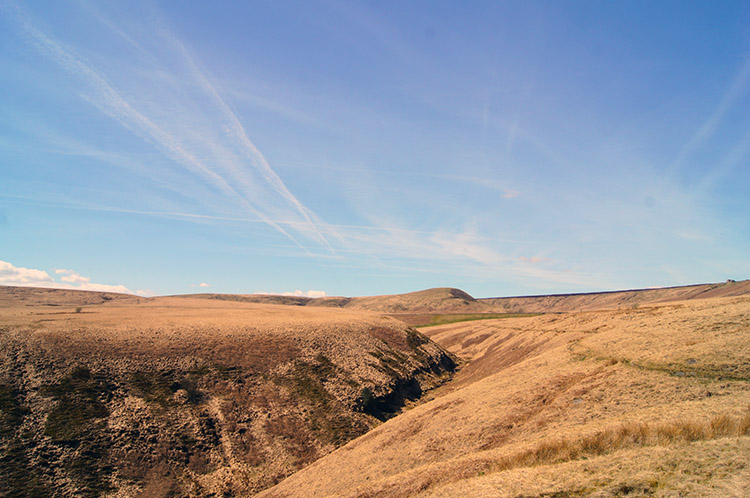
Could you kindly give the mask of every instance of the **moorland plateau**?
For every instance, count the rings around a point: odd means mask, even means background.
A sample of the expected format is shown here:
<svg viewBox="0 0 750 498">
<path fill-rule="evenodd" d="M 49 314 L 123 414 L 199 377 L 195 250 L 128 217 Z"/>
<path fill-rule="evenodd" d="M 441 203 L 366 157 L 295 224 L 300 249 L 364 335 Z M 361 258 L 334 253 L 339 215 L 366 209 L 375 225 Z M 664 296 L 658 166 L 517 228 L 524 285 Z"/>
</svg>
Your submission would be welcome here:
<svg viewBox="0 0 750 498">
<path fill-rule="evenodd" d="M 260 496 L 264 497 L 647 496 L 745 496 L 750 480 L 750 281 L 728 283 L 600 293 L 477 299 L 458 289 L 443 288 L 390 296 L 315 299 L 279 296 L 202 294 L 148 298 L 120 294 L 0 286 L 0 496 Z"/>
</svg>

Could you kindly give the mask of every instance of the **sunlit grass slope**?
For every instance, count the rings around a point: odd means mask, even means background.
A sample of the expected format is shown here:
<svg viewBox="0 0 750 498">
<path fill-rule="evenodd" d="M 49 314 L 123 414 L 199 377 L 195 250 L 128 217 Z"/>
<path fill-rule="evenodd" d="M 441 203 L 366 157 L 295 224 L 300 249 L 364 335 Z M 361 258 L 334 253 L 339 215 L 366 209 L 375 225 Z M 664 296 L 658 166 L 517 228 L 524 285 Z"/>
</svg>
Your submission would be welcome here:
<svg viewBox="0 0 750 498">
<path fill-rule="evenodd" d="M 449 385 L 444 386 L 435 398 L 383 424 L 261 494 L 265 497 L 308 496 L 380 497 L 437 496 L 596 496 L 653 495 L 742 496 L 750 486 L 750 304 L 750 297 L 725 297 L 622 309 L 450 324 L 421 330 L 447 349 L 470 361 Z"/>
</svg>

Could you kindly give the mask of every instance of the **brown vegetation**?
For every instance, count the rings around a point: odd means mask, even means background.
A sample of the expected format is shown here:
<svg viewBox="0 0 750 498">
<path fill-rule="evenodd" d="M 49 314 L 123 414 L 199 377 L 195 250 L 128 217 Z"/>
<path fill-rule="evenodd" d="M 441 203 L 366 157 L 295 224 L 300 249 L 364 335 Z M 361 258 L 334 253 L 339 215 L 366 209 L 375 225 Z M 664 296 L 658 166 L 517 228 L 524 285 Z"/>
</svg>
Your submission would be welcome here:
<svg viewBox="0 0 750 498">
<path fill-rule="evenodd" d="M 41 303 L 44 290 L 13 290 L 0 312 L 0 477 L 10 494 L 0 491 L 0 496 L 98 496 L 112 492 L 124 496 L 208 496 L 256 492 L 267 487 L 391 417 L 409 400 L 445 380 L 454 365 L 448 353 L 396 320 L 367 313 L 199 299 L 156 298 L 145 300 L 127 297 L 101 300 L 103 296 L 65 291 L 64 299 L 54 292 L 56 307 Z"/>
<path fill-rule="evenodd" d="M 434 399 L 396 417 L 261 494 L 268 497 L 307 496 L 381 497 L 434 496 L 527 496 L 698 495 L 741 496 L 750 484 L 750 470 L 746 464 L 750 455 L 750 387 L 746 371 L 750 364 L 750 297 L 737 297 L 644 306 L 617 310 L 457 323 L 420 330 L 468 362 L 451 382 L 434 394 Z"/>
<path fill-rule="evenodd" d="M 480 319 L 496 314 L 552 313 L 625 308 L 631 308 L 646 304 L 720 297 L 730 297 L 750 294 L 750 280 L 736 282 L 731 280 L 723 283 L 621 291 L 476 299 L 462 290 L 453 288 L 436 288 L 403 294 L 361 297 L 333 297 L 313 298 L 294 296 L 220 294 L 196 294 L 177 297 L 214 299 L 256 303 L 319 307 L 328 307 L 366 310 L 392 314 L 412 325 L 437 325 L 436 321 L 450 320 L 449 314 L 456 318 L 462 314 Z"/>
<path fill-rule="evenodd" d="M 0 480 L 10 491 L 0 496 L 218 496 L 222 495 L 384 497 L 524 496 L 742 496 L 750 486 L 750 306 L 748 281 L 722 284 L 614 293 L 522 298 L 525 302 L 477 300 L 455 289 L 435 289 L 397 296 L 291 301 L 213 295 L 148 299 L 98 293 L 53 292 L 45 304 L 44 290 L 0 288 Z M 572 305 L 587 310 L 489 319 L 487 312 L 569 310 Z M 392 317 L 410 320 L 480 319 L 412 329 Z M 461 358 L 462 370 L 441 387 L 456 358 Z"/>
<path fill-rule="evenodd" d="M 510 313 L 522 313 L 574 312 L 606 309 L 631 308 L 647 304 L 712 298 L 741 296 L 750 294 L 750 280 L 738 281 L 729 280 L 723 283 L 618 291 L 584 293 L 477 299 L 479 303 Z"/>
</svg>

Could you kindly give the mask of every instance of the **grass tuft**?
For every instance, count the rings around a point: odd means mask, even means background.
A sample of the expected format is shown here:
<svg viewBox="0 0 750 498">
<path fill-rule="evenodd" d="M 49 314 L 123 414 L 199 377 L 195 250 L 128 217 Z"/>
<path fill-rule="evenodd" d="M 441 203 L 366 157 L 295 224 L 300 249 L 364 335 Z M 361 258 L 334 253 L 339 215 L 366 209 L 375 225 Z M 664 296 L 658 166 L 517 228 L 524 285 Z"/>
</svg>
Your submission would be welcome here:
<svg viewBox="0 0 750 498">
<path fill-rule="evenodd" d="M 621 449 L 688 442 L 726 437 L 750 435 L 750 408 L 740 417 L 724 413 L 705 420 L 681 420 L 658 423 L 630 422 L 575 439 L 561 439 L 545 441 L 530 449 L 504 458 L 491 466 L 491 470 L 496 472 L 513 468 L 557 463 L 607 454 Z"/>
</svg>

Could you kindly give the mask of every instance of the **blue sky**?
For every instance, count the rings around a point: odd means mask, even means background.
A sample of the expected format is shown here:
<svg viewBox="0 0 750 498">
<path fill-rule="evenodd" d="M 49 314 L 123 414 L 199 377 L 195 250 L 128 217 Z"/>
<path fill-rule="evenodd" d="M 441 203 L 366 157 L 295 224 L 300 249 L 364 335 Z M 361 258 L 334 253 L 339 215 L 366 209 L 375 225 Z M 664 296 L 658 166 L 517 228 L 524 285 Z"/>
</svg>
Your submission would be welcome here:
<svg viewBox="0 0 750 498">
<path fill-rule="evenodd" d="M 326 1 L 180 2 L 17 2 L 0 0 L 0 284 L 120 290 L 150 295 L 206 291 L 354 295 L 386 294 L 439 286 L 459 287 L 478 297 L 649 287 L 750 278 L 750 5 L 746 2 L 384 2 Z"/>
</svg>

